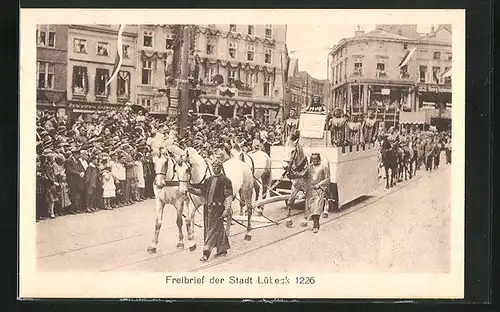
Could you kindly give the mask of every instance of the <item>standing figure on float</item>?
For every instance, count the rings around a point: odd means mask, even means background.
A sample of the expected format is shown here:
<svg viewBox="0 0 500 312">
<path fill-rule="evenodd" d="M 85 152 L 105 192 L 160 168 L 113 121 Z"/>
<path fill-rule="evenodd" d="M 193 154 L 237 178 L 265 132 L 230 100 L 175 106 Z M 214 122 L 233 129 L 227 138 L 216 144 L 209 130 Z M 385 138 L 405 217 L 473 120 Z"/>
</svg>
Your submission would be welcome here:
<svg viewBox="0 0 500 312">
<path fill-rule="evenodd" d="M 379 123 L 377 119 L 375 118 L 375 114 L 372 110 L 368 112 L 368 117 L 364 119 L 363 128 L 362 126 L 363 135 L 363 139 L 365 144 L 373 143 L 377 140 L 378 136 L 379 128 Z"/>
<path fill-rule="evenodd" d="M 334 109 L 333 116 L 330 122 L 329 128 L 331 132 L 331 142 L 332 146 L 336 147 L 340 147 L 345 145 L 345 139 L 346 141 L 345 132 L 346 124 L 346 120 L 342 115 L 341 109 L 337 107 L 337 108 Z"/>
<path fill-rule="evenodd" d="M 353 146 L 354 145 L 358 145 L 360 142 L 361 127 L 361 123 L 358 121 L 357 116 L 349 114 L 348 113 L 348 118 L 346 130 L 346 134 L 349 145 Z"/>
</svg>

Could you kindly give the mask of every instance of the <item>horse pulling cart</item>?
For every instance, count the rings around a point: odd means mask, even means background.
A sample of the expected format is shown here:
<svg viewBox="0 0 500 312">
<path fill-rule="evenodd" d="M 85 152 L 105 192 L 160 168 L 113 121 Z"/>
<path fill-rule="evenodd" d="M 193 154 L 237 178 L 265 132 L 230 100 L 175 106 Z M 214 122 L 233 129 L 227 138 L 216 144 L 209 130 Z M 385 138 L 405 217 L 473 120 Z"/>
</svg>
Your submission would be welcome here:
<svg viewBox="0 0 500 312">
<path fill-rule="evenodd" d="M 369 143 L 337 147 L 332 144 L 330 131 L 325 130 L 326 114 L 322 113 L 301 113 L 299 125 L 300 137 L 296 145 L 301 146 L 308 160 L 313 153 L 319 153 L 324 161 L 327 161 L 330 169 L 330 185 L 327 196 L 330 204 L 330 210 L 338 209 L 344 205 L 375 190 L 378 185 L 378 152 L 373 143 Z M 287 156 L 289 146 L 271 146 L 272 172 L 272 178 L 273 184 L 282 195 L 276 198 L 287 200 L 292 188 L 292 181 L 286 177 L 283 161 Z"/>
</svg>

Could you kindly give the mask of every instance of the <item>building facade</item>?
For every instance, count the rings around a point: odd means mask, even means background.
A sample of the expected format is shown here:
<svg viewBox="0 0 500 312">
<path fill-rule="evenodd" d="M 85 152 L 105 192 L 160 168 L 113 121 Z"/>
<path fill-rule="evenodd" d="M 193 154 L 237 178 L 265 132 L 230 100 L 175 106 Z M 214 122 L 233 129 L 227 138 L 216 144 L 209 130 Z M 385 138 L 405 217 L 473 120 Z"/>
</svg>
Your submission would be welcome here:
<svg viewBox="0 0 500 312">
<path fill-rule="evenodd" d="M 288 54 L 286 50 L 286 25 L 243 25 L 231 24 L 229 25 L 194 25 L 191 38 L 194 45 L 191 75 L 199 83 L 203 94 L 194 100 L 193 107 L 196 111 L 215 114 L 225 117 L 231 117 L 237 114 L 248 114 L 261 121 L 271 122 L 283 116 L 283 89 L 288 59 Z"/>
<path fill-rule="evenodd" d="M 118 41 L 118 25 L 69 25 L 67 45 L 68 54 L 67 83 L 67 89 L 69 108 L 73 113 L 82 114 L 87 114 L 97 110 L 103 110 L 111 108 L 115 108 L 128 102 L 136 103 L 136 67 L 137 25 L 126 25 L 122 34 L 123 50 L 123 61 L 117 77 L 106 88 L 106 83 L 110 77 L 115 61 Z"/>
<path fill-rule="evenodd" d="M 66 84 L 67 78 L 67 55 L 68 25 L 37 25 L 36 34 L 37 46 L 36 57 L 37 63 L 36 67 L 37 73 L 36 81 L 37 95 L 37 108 L 45 110 L 51 110 L 56 111 L 61 115 L 66 114 L 67 102 Z"/>
<path fill-rule="evenodd" d="M 304 71 L 301 71 L 296 73 L 293 77 L 289 77 L 288 82 L 288 89 L 290 94 L 289 98 L 290 102 L 286 103 L 297 112 L 299 112 L 304 109 L 308 107 L 312 101 L 313 96 L 318 96 L 323 99 L 324 97 L 324 87 L 326 83 L 326 80 L 320 80 L 313 77 Z"/>
<path fill-rule="evenodd" d="M 451 68 L 451 29 L 446 25 L 442 25 L 428 34 L 418 34 L 416 25 L 377 25 L 375 30 L 367 33 L 357 30 L 354 37 L 341 40 L 330 52 L 329 68 L 330 86 L 330 102 L 333 107 L 339 107 L 355 114 L 366 113 L 369 109 L 376 110 L 378 119 L 387 121 L 384 126 L 388 127 L 399 123 L 400 112 L 416 113 L 426 108 L 439 109 L 451 108 L 451 78 L 443 78 L 441 74 Z M 418 123 L 429 123 L 428 117 L 420 118 L 415 114 L 411 118 Z M 398 68 L 402 61 L 412 49 L 414 51 L 406 65 Z"/>
<path fill-rule="evenodd" d="M 137 49 L 136 60 L 138 69 L 135 75 L 137 83 L 137 104 L 141 105 L 147 109 L 151 114 L 177 116 L 177 96 L 179 85 L 181 53 L 182 41 L 182 26 L 178 25 L 138 25 L 138 32 Z"/>
</svg>

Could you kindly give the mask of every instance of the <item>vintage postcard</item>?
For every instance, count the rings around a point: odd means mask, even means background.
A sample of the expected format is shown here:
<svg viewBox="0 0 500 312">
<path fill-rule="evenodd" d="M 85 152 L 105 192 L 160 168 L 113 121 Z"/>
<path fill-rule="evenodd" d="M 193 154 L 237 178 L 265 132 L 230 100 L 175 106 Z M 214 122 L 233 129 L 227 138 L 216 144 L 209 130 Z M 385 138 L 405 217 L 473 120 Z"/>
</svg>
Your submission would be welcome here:
<svg viewBox="0 0 500 312">
<path fill-rule="evenodd" d="M 20 186 L 20 298 L 376 298 L 464 298 L 465 10 L 135 10 L 21 9 Z"/>
</svg>

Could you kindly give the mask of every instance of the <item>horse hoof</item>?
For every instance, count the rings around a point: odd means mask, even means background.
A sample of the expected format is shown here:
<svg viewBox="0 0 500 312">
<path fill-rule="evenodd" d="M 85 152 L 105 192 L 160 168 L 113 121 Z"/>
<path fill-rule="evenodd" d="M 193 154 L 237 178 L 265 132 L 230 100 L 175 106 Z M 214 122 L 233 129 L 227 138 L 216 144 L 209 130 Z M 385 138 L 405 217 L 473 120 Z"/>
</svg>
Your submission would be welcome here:
<svg viewBox="0 0 500 312">
<path fill-rule="evenodd" d="M 245 241 L 251 241 L 252 238 L 250 234 L 247 233 L 244 238 Z"/>
<path fill-rule="evenodd" d="M 179 243 L 175 246 L 178 248 L 184 248 L 184 243 Z"/>
<path fill-rule="evenodd" d="M 190 246 L 189 249 L 191 252 L 196 250 L 197 247 L 195 243 L 194 245 Z"/>
<path fill-rule="evenodd" d="M 241 210 L 239 214 L 241 216 L 243 216 L 244 214 Z"/>
<path fill-rule="evenodd" d="M 157 248 L 155 247 L 148 247 L 147 251 L 152 254 L 157 252 Z"/>
<path fill-rule="evenodd" d="M 285 225 L 290 228 L 292 227 L 293 223 L 294 222 L 290 219 L 286 220 L 286 221 Z"/>
</svg>

